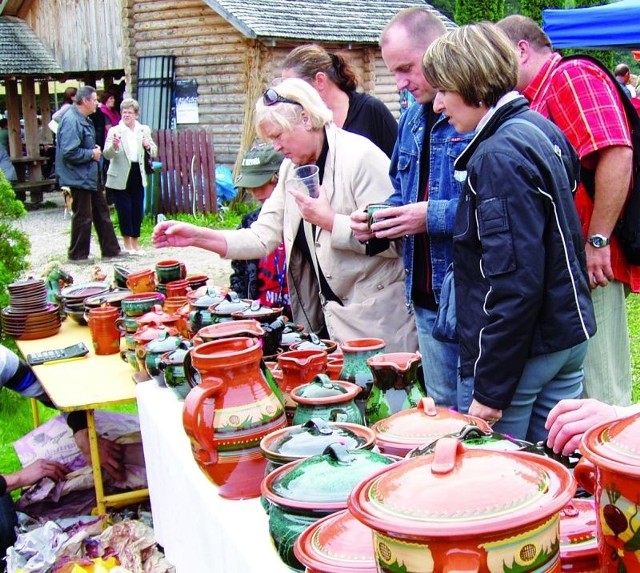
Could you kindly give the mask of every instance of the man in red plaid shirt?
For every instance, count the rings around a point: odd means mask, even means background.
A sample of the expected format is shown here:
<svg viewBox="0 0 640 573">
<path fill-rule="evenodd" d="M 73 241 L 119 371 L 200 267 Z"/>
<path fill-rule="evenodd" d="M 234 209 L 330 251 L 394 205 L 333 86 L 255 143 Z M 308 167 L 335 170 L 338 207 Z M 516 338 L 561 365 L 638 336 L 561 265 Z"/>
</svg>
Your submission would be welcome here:
<svg viewBox="0 0 640 573">
<path fill-rule="evenodd" d="M 597 66 L 583 60 L 563 62 L 561 56 L 553 52 L 549 38 L 533 19 L 520 16 L 510 16 L 497 23 L 516 46 L 520 61 L 520 74 L 517 88 L 529 100 L 531 108 L 550 119 L 560 127 L 578 152 L 582 168 L 595 171 L 595 199 L 592 200 L 582 184 L 578 188 L 575 201 L 585 235 L 588 272 L 598 331 L 591 340 L 584 364 L 585 376 L 585 397 L 596 398 L 609 404 L 623 406 L 630 404 L 632 391 L 629 341 L 625 297 L 629 291 L 640 292 L 640 267 L 632 266 L 626 262 L 613 231 L 630 189 L 633 155 L 629 127 L 616 88 Z"/>
</svg>

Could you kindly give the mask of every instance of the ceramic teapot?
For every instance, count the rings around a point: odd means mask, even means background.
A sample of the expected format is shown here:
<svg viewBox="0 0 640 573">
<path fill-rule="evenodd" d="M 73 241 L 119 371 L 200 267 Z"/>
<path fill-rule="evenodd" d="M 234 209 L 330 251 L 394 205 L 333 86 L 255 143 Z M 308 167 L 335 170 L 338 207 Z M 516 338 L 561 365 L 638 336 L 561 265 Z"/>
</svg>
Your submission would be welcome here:
<svg viewBox="0 0 640 573">
<path fill-rule="evenodd" d="M 351 383 L 337 380 L 333 381 L 325 374 L 319 374 L 309 383 L 293 389 L 290 394 L 291 399 L 297 404 L 293 418 L 293 425 L 302 424 L 313 418 L 318 418 L 333 422 L 347 422 L 357 424 L 364 424 L 364 420 L 355 402 L 355 398 L 363 390 L 358 386 Z"/>
<path fill-rule="evenodd" d="M 242 499 L 260 496 L 260 483 L 264 475 L 267 462 L 260 450 L 260 441 L 267 435 L 287 425 L 283 406 L 260 369 L 262 353 L 257 340 L 246 337 L 238 337 L 204 343 L 189 350 L 190 363 L 184 358 L 185 376 L 193 387 L 184 400 L 183 423 L 191 444 L 194 457 L 200 468 L 210 480 L 218 486 L 218 492 L 223 498 Z M 194 369 L 199 372 L 200 385 L 195 386 Z"/>
<path fill-rule="evenodd" d="M 192 387 L 187 383 L 184 371 L 184 361 L 185 357 L 192 346 L 191 342 L 183 340 L 177 349 L 164 353 L 160 358 L 158 368 L 163 372 L 165 385 L 172 390 L 179 400 L 184 400 L 184 399 Z"/>
<path fill-rule="evenodd" d="M 596 426 L 585 432 L 581 440 L 580 451 L 583 455 L 574 469 L 574 475 L 580 485 L 589 492 L 594 494 L 596 506 L 598 538 L 601 571 L 614 573 L 637 571 L 640 567 L 640 413 L 633 416 Z"/>
<path fill-rule="evenodd" d="M 372 425 L 376 422 L 402 410 L 416 407 L 422 398 L 426 397 L 426 393 L 422 387 L 418 377 L 418 371 L 421 364 L 421 357 L 420 353 L 398 352 L 377 354 L 367 359 L 366 363 L 373 375 L 373 384 L 365 405 L 365 418 L 367 425 Z"/>
<path fill-rule="evenodd" d="M 160 382 L 164 381 L 163 371 L 160 367 L 160 363 L 161 359 L 164 354 L 178 349 L 183 342 L 182 336 L 174 335 L 170 335 L 168 330 L 164 330 L 159 333 L 157 337 L 146 344 L 142 347 L 138 346 L 136 350 L 137 356 L 140 363 L 144 363 L 143 368 L 150 376 Z"/>
<path fill-rule="evenodd" d="M 373 530 L 374 545 L 379 571 L 403 571 L 407 573 L 422 573 L 428 571 L 489 573 L 515 571 L 524 572 L 560 572 L 559 532 L 560 512 L 572 498 L 576 490 L 576 485 L 569 470 L 554 460 L 527 452 L 499 452 L 478 449 L 470 450 L 454 438 L 442 438 L 437 444 L 433 454 L 401 461 L 360 482 L 349 496 L 348 509 L 355 517 Z"/>
</svg>

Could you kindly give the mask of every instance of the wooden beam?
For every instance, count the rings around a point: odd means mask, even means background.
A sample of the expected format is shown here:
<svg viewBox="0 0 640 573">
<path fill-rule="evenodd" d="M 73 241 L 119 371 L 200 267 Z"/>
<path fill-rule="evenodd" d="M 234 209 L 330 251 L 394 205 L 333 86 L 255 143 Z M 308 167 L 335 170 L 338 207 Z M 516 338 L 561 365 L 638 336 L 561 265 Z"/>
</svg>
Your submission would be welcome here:
<svg viewBox="0 0 640 573">
<path fill-rule="evenodd" d="M 9 142 L 10 152 L 11 158 L 20 158 L 23 154 L 20 124 L 21 111 L 20 104 L 20 96 L 18 92 L 17 79 L 5 79 L 5 85 L 7 100 L 6 100 L 8 120 Z"/>
<path fill-rule="evenodd" d="M 40 143 L 53 144 L 53 134 L 48 126 L 51 120 L 51 112 L 49 88 L 48 81 L 43 81 L 39 83 L 40 88 L 39 99 L 42 131 L 41 132 L 41 139 Z"/>
<path fill-rule="evenodd" d="M 33 78 L 29 77 L 25 77 L 22 81 L 22 107 L 24 124 L 26 153 L 27 157 L 39 157 L 40 153 L 39 146 L 39 141 L 37 117 L 37 109 L 35 91 L 35 84 Z"/>
</svg>

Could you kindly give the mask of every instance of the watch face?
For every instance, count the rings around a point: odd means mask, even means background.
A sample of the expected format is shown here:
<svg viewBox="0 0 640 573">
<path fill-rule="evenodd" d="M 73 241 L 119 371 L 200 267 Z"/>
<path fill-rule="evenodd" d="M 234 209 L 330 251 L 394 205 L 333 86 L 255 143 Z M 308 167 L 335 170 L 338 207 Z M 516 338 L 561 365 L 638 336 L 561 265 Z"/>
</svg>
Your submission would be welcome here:
<svg viewBox="0 0 640 573">
<path fill-rule="evenodd" d="M 606 247 L 609 243 L 608 239 L 606 237 L 599 235 L 594 235 L 589 238 L 589 243 L 596 248 Z"/>
</svg>

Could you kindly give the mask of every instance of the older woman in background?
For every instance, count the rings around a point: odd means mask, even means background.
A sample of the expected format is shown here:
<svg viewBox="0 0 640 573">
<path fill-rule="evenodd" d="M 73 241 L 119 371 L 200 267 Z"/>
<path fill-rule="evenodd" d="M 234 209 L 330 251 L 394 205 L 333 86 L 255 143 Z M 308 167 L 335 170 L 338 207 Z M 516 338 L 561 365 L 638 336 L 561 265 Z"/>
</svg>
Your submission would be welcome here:
<svg viewBox="0 0 640 573">
<path fill-rule="evenodd" d="M 579 397 L 582 392 L 582 365 L 590 336 L 596 331 L 586 272 L 584 242 L 572 194 L 578 175 L 577 155 L 563 133 L 553 124 L 528 108 L 527 100 L 514 91 L 518 76 L 517 54 L 504 34 L 490 23 L 463 26 L 438 39 L 426 51 L 423 64 L 426 79 L 437 91 L 433 109 L 445 114 L 458 133 L 477 131 L 472 141 L 456 161 L 455 169 L 465 182 L 458 205 L 454 227 L 453 250 L 461 379 L 458 408 L 495 424 L 495 430 L 533 441 L 545 439 L 547 414 L 560 400 Z"/>
<path fill-rule="evenodd" d="M 287 274 L 294 320 L 310 331 L 322 335 L 327 334 L 336 341 L 375 336 L 385 339 L 389 351 L 415 351 L 418 346 L 413 318 L 402 311 L 404 268 L 397 249 L 392 248 L 377 256 L 366 256 L 366 246 L 353 237 L 350 227 L 350 214 L 372 202 L 382 201 L 390 194 L 391 186 L 388 176 L 389 160 L 379 148 L 363 137 L 339 129 L 332 121 L 332 114 L 315 90 L 300 79 L 286 79 L 275 89 L 269 89 L 257 100 L 255 117 L 258 134 L 285 155 L 276 188 L 264 204 L 259 217 L 247 230 L 219 231 L 174 221 L 160 222 L 153 231 L 153 246 L 197 246 L 233 259 L 252 259 L 264 257 L 284 241 L 287 264 Z M 318 198 L 311 197 L 292 181 L 295 166 L 314 163 L 319 168 L 321 188 Z"/>
<path fill-rule="evenodd" d="M 153 158 L 157 153 L 157 146 L 151 136 L 150 128 L 137 122 L 139 106 L 137 101 L 131 98 L 125 98 L 121 105 L 121 121 L 109 130 L 105 144 L 104 157 L 110 161 L 107 173 L 106 187 L 111 192 L 117 213 L 120 230 L 123 237 L 124 248 L 129 254 L 142 255 L 138 242 L 144 209 L 144 193 L 148 182 L 145 170 L 145 150 Z"/>
<path fill-rule="evenodd" d="M 396 142 L 398 126 L 396 120 L 383 102 L 366 93 L 356 91 L 359 83 L 357 71 L 343 55 L 336 53 L 328 53 L 323 47 L 313 44 L 298 47 L 291 51 L 284 61 L 282 76 L 286 78 L 296 77 L 304 80 L 314 87 L 333 114 L 333 121 L 340 128 L 363 136 L 370 140 L 391 157 Z"/>
</svg>

